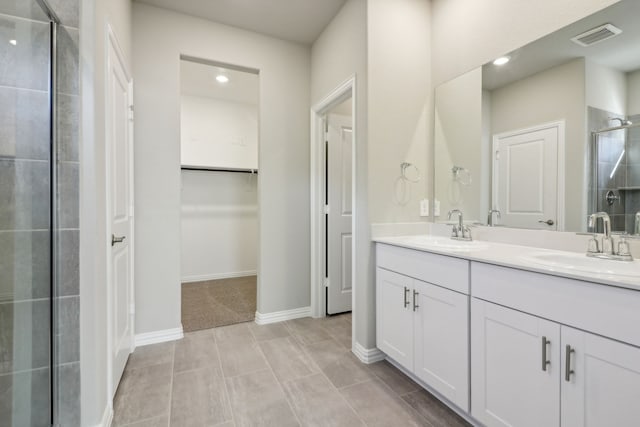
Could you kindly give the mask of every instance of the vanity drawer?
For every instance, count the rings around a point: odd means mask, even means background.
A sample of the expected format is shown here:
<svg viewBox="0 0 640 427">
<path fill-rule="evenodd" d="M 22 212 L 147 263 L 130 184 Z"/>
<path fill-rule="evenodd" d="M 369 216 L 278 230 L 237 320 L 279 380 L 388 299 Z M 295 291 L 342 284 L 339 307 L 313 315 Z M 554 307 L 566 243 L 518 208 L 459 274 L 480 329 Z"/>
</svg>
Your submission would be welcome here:
<svg viewBox="0 0 640 427">
<path fill-rule="evenodd" d="M 469 295 L 469 261 L 457 258 L 389 245 L 378 242 L 376 254 L 376 266 L 392 271 L 426 282 Z"/>
<path fill-rule="evenodd" d="M 625 342 L 640 347 L 640 291 L 515 269 L 477 262 L 471 262 L 471 293 L 473 297 L 498 304 L 563 324 Z"/>
</svg>

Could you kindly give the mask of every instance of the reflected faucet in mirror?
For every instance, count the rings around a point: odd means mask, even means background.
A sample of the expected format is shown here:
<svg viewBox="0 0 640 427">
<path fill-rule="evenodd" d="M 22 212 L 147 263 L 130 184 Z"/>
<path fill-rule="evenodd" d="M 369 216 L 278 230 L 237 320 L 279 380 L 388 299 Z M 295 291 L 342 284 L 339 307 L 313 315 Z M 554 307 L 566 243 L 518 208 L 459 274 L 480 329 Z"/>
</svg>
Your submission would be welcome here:
<svg viewBox="0 0 640 427">
<path fill-rule="evenodd" d="M 499 220 L 501 218 L 501 214 L 499 210 L 495 209 L 491 209 L 488 213 L 487 225 L 490 227 L 496 226 L 495 225 L 493 218 L 493 217 L 494 212 Z"/>
</svg>

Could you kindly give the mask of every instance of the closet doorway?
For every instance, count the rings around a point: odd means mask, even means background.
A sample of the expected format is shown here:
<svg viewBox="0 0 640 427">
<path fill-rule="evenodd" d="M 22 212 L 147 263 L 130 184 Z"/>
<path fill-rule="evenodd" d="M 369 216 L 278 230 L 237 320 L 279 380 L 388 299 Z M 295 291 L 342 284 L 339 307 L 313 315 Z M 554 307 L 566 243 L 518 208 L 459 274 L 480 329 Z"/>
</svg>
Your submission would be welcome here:
<svg viewBox="0 0 640 427">
<path fill-rule="evenodd" d="M 256 310 L 258 243 L 258 112 L 259 78 L 258 71 L 189 57 L 181 56 L 181 75 L 181 239 L 182 319 L 183 329 L 187 332 L 254 320 Z"/>
</svg>

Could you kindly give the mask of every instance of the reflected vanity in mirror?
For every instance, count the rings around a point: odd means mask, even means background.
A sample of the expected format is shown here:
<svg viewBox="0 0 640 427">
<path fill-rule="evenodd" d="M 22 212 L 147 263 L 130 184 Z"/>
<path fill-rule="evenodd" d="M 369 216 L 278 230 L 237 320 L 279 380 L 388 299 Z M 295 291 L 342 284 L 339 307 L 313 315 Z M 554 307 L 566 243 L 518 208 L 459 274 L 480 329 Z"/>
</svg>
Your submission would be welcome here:
<svg viewBox="0 0 640 427">
<path fill-rule="evenodd" d="M 435 198 L 440 204 L 443 215 L 435 220 L 444 220 L 446 211 L 458 209 L 474 222 L 522 228 L 582 232 L 587 231 L 587 215 L 601 211 L 609 214 L 613 231 L 637 234 L 640 229 L 640 137 L 640 26 L 636 23 L 640 12 L 640 1 L 623 0 L 607 8 L 507 54 L 502 58 L 436 87 L 434 128 L 435 152 Z"/>
</svg>

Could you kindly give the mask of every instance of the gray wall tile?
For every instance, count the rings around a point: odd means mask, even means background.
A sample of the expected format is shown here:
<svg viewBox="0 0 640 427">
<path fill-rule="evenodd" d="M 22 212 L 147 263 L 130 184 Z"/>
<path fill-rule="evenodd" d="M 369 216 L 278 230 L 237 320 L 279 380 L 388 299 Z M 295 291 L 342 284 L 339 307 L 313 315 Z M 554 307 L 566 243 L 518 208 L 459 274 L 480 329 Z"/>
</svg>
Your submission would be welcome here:
<svg viewBox="0 0 640 427">
<path fill-rule="evenodd" d="M 58 159 L 61 161 L 78 161 L 79 141 L 79 125 L 80 121 L 79 112 L 79 100 L 77 95 L 70 95 L 60 94 L 58 98 L 57 108 L 58 120 Z"/>
<path fill-rule="evenodd" d="M 50 322 L 49 316 L 50 310 L 49 300 L 28 301 L 0 304 L 0 345 L 0 374 L 23 370 L 45 367 L 49 365 L 50 333 L 48 326 Z"/>
<path fill-rule="evenodd" d="M 49 61 L 49 24 L 1 16 L 0 21 L 0 86 L 5 86 L 34 89 L 46 91 L 48 87 Z M 18 43 L 14 46 L 8 42 L 13 39 Z"/>
<path fill-rule="evenodd" d="M 48 368 L 0 376 L 0 423 L 0 427 L 30 426 L 37 427 L 50 425 L 50 377 Z"/>
<path fill-rule="evenodd" d="M 50 144 L 49 130 L 50 126 L 48 94 L 45 92 L 4 87 L 0 87 L 0 157 L 48 160 Z"/>
<path fill-rule="evenodd" d="M 31 229 L 48 229 L 49 225 L 49 167 L 47 162 L 41 161 L 19 161 L 0 159 L 0 230 Z"/>
<path fill-rule="evenodd" d="M 58 358 L 57 363 L 62 364 L 72 362 L 76 362 L 80 360 L 79 316 L 80 304 L 79 296 L 59 298 L 56 301 L 58 305 L 56 324 L 56 334 Z"/>
<path fill-rule="evenodd" d="M 58 223 L 60 228 L 79 228 L 79 166 L 77 163 L 65 162 L 60 162 L 58 168 L 58 198 L 57 202 L 58 208 Z"/>
<path fill-rule="evenodd" d="M 0 302 L 15 301 L 49 297 L 50 292 L 49 267 L 50 263 L 49 250 L 49 244 L 50 240 L 48 231 L 2 231 L 0 235 Z"/>
<path fill-rule="evenodd" d="M 79 30 L 67 27 L 59 27 L 58 34 L 58 76 L 57 89 L 59 93 L 66 94 L 79 95 Z"/>
<path fill-rule="evenodd" d="M 60 425 L 66 427 L 80 427 L 80 397 L 81 393 L 80 384 L 80 363 L 71 363 L 59 367 L 58 375 L 59 381 L 58 393 L 57 397 L 59 420 Z"/>
<path fill-rule="evenodd" d="M 58 254 L 57 259 L 59 271 L 59 283 L 56 292 L 56 296 L 64 296 L 79 295 L 79 230 L 62 230 L 58 232 Z"/>
<path fill-rule="evenodd" d="M 48 0 L 50 6 L 55 12 L 61 21 L 62 25 L 77 28 L 79 27 L 79 0 Z"/>
</svg>

